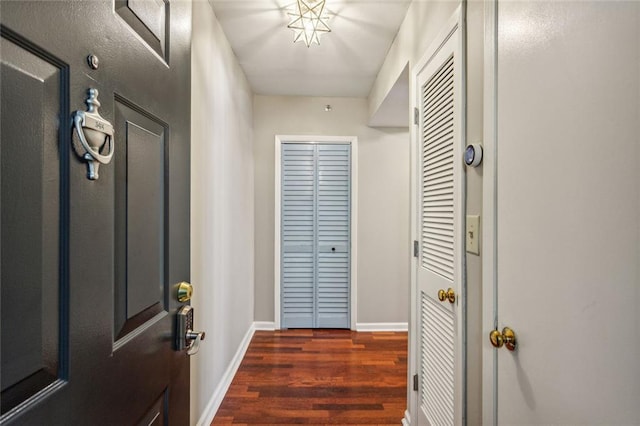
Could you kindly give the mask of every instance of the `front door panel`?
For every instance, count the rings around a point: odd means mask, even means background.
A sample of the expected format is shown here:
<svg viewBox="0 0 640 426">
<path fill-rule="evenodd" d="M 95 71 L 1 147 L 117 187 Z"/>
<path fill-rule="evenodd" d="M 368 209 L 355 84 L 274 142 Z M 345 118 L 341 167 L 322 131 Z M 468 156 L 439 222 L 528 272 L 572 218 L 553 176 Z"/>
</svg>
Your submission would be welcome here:
<svg viewBox="0 0 640 426">
<path fill-rule="evenodd" d="M 170 291 L 166 286 L 165 265 L 166 252 L 164 243 L 167 226 L 165 213 L 166 207 L 165 185 L 166 163 L 165 159 L 167 130 L 165 124 L 146 115 L 138 108 L 127 105 L 123 99 L 116 99 L 116 110 L 115 131 L 121 136 L 114 157 L 116 242 L 115 258 L 116 276 L 114 294 L 116 343 L 125 336 L 149 325 L 149 321 L 158 321 L 166 315 L 166 299 Z"/>
<path fill-rule="evenodd" d="M 59 62 L 36 51 L 31 45 L 17 41 L 10 33 L 5 37 L 4 32 L 0 44 L 2 59 L 0 98 L 2 115 L 0 133 L 2 137 L 0 150 L 2 241 L 1 273 L 2 293 L 1 372 L 3 413 L 55 383 L 60 377 L 66 363 L 65 344 L 60 338 L 61 316 L 57 303 L 63 291 L 59 269 L 62 260 L 59 229 L 61 224 L 60 206 L 66 204 L 61 198 L 60 184 L 61 164 L 58 152 L 58 119 L 67 101 L 61 86 L 66 76 L 65 69 Z"/>
<path fill-rule="evenodd" d="M 189 366 L 186 351 L 175 350 L 174 335 L 175 312 L 182 304 L 177 301 L 175 283 L 189 280 L 189 150 L 190 2 L 125 1 L 0 2 L 2 37 L 1 229 L 2 241 L 2 423 L 21 424 L 189 424 Z M 110 164 L 100 164 L 98 180 L 89 180 L 77 134 L 71 128 L 72 111 L 86 111 L 87 90 L 98 89 L 99 113 L 114 126 L 115 154 Z"/>
</svg>

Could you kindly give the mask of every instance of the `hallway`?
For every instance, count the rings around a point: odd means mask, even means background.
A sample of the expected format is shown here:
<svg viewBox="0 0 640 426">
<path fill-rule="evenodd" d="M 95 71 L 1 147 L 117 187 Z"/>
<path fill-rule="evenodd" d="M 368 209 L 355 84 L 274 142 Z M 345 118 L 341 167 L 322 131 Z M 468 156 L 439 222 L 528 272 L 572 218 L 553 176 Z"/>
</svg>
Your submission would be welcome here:
<svg viewBox="0 0 640 426">
<path fill-rule="evenodd" d="M 491 0 L 0 0 L 0 425 L 310 425 L 511 425 L 515 424 L 640 425 L 640 5 L 640 1 Z M 318 41 L 316 24 L 325 19 L 331 30 L 318 45 L 294 40 Z"/>
<path fill-rule="evenodd" d="M 264 331 L 256 332 L 239 369 L 212 424 L 217 425 L 230 424 L 400 424 L 406 405 L 407 332 L 355 332 L 347 330 L 300 330 Z"/>
</svg>

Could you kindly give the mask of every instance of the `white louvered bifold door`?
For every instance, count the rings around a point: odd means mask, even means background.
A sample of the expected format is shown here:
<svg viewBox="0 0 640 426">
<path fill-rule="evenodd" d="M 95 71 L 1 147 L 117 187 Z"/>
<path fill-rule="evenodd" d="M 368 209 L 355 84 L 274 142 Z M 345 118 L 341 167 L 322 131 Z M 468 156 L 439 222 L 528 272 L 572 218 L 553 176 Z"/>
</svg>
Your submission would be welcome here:
<svg viewBox="0 0 640 426">
<path fill-rule="evenodd" d="M 456 52 L 458 40 L 457 29 L 417 74 L 417 105 L 419 113 L 417 139 L 419 155 L 419 197 L 418 210 L 420 239 L 417 278 L 417 316 L 418 332 L 419 406 L 418 424 L 443 425 L 459 424 L 461 420 L 460 365 L 460 353 L 458 321 L 461 268 L 460 232 L 461 226 L 461 190 L 460 185 L 462 161 L 461 155 L 459 59 Z M 441 302 L 438 298 L 438 291 L 451 289 L 456 293 L 456 300 L 452 303 L 448 300 Z"/>
<path fill-rule="evenodd" d="M 296 144 L 288 143 L 282 145 L 281 238 L 281 324 L 283 328 L 350 328 L 350 184 L 351 150 L 348 144 Z"/>
</svg>

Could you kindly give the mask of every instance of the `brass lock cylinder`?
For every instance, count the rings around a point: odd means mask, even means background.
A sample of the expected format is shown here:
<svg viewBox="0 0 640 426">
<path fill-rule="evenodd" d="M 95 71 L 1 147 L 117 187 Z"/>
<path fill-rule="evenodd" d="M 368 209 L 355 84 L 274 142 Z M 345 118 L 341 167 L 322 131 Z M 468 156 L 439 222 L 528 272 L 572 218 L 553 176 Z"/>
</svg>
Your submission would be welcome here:
<svg viewBox="0 0 640 426">
<path fill-rule="evenodd" d="M 182 303 L 184 303 L 190 301 L 192 296 L 193 290 L 193 288 L 191 284 L 187 282 L 180 282 L 177 287 L 178 287 L 177 292 L 177 300 Z"/>
</svg>

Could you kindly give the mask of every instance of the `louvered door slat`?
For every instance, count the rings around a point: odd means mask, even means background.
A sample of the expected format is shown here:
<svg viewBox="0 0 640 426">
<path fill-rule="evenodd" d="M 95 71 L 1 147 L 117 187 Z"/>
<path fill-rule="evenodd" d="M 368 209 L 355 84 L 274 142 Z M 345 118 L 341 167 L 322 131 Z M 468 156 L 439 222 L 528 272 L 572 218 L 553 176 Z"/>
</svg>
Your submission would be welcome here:
<svg viewBox="0 0 640 426">
<path fill-rule="evenodd" d="M 434 172 L 440 172 L 446 170 L 451 170 L 451 166 L 453 165 L 453 151 L 449 151 L 449 157 L 442 158 L 436 161 L 428 161 L 426 155 L 423 157 L 426 161 L 424 163 L 429 165 L 430 169 Z M 430 174 L 429 170 L 425 170 L 423 175 L 428 177 Z M 449 140 L 449 144 L 453 142 L 453 138 Z"/>
<path fill-rule="evenodd" d="M 423 136 L 425 140 L 428 139 L 434 138 L 438 135 L 440 135 L 444 132 L 450 129 L 450 125 L 452 124 L 453 120 L 453 114 L 446 114 L 438 117 L 436 116 L 429 116 L 429 118 L 425 118 L 424 125 L 424 131 Z M 442 106 L 450 108 L 450 102 L 452 101 L 452 97 L 448 97 L 442 101 L 448 102 Z"/>
<path fill-rule="evenodd" d="M 450 103 L 445 102 L 438 108 L 434 109 L 430 115 L 425 115 L 425 133 L 429 132 L 434 126 L 441 122 L 452 119 L 454 114 L 453 107 Z"/>
<path fill-rule="evenodd" d="M 446 164 L 438 168 L 432 168 L 423 172 L 423 179 L 427 181 L 426 185 L 430 184 L 431 180 L 434 179 L 444 178 L 448 176 L 452 177 L 453 174 L 450 168 Z"/>
<path fill-rule="evenodd" d="M 450 144 L 450 139 L 444 140 L 442 144 L 437 149 L 429 150 L 431 151 L 426 151 L 423 157 L 426 162 L 436 163 L 446 158 L 450 158 L 453 150 Z"/>
<path fill-rule="evenodd" d="M 427 190 L 431 190 L 433 188 L 440 188 L 444 185 L 451 186 L 451 174 L 446 174 L 440 177 L 432 178 L 431 178 L 428 184 L 427 182 L 424 186 Z"/>
<path fill-rule="evenodd" d="M 424 142 L 428 141 L 428 145 L 426 144 L 425 156 L 430 153 L 436 150 L 437 146 L 434 144 L 438 143 L 442 143 L 449 144 L 453 136 L 452 132 L 450 127 L 445 126 L 434 130 Z M 443 123 L 449 126 L 453 125 L 453 122 L 449 121 L 451 122 Z"/>
<path fill-rule="evenodd" d="M 434 113 L 444 108 L 448 107 L 448 103 L 452 101 L 453 97 L 448 91 L 453 89 L 453 82 L 449 82 L 451 83 L 443 86 L 441 92 L 431 93 L 432 94 L 426 93 L 424 94 L 430 98 L 425 103 L 425 108 L 423 117 L 425 117 L 425 124 L 430 124 L 429 120 L 430 120 Z"/>
</svg>

